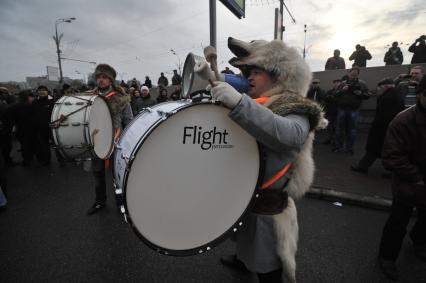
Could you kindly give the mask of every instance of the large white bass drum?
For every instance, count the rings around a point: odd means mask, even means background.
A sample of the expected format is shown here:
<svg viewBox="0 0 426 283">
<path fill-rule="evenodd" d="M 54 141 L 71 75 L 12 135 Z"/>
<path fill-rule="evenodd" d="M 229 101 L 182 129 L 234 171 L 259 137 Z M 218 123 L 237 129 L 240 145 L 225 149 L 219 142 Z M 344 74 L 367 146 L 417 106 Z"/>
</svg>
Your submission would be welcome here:
<svg viewBox="0 0 426 283">
<path fill-rule="evenodd" d="M 143 110 L 127 127 L 118 141 L 114 155 L 114 183 L 116 198 L 121 211 L 136 233 L 146 244 L 160 253 L 170 255 L 191 255 L 205 252 L 234 232 L 243 224 L 242 217 L 250 209 L 257 194 L 258 181 L 262 172 L 261 160 L 258 145 L 255 139 L 228 117 L 229 110 L 211 102 L 192 103 L 190 100 L 167 102 Z"/>
<path fill-rule="evenodd" d="M 67 160 L 89 160 L 93 158 L 108 159 L 112 153 L 114 148 L 114 132 L 110 111 L 104 98 L 94 95 L 80 95 L 78 96 L 63 96 L 56 102 L 51 115 L 51 123 L 53 134 L 53 139 L 56 147 Z"/>
</svg>

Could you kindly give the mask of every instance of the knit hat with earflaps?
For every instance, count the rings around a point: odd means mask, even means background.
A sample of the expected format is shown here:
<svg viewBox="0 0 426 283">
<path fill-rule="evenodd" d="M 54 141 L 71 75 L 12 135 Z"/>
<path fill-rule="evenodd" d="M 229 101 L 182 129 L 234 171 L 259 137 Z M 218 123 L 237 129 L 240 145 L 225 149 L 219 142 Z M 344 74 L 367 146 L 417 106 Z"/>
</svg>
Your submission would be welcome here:
<svg viewBox="0 0 426 283">
<path fill-rule="evenodd" d="M 110 65 L 106 64 L 99 64 L 96 68 L 94 74 L 96 79 L 98 75 L 102 74 L 108 77 L 111 81 L 112 82 L 114 82 L 117 74 L 116 75 L 116 71 Z"/>
</svg>

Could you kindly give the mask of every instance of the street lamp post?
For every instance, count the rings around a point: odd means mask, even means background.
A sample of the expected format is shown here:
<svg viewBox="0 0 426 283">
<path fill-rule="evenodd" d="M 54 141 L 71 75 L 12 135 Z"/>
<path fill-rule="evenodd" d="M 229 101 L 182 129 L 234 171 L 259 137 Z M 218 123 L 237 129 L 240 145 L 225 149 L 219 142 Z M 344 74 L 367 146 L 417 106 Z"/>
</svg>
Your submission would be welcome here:
<svg viewBox="0 0 426 283">
<path fill-rule="evenodd" d="M 179 56 L 173 49 L 169 50 L 176 56 L 177 56 L 178 60 L 178 63 L 179 75 L 181 75 L 181 61 Z"/>
<path fill-rule="evenodd" d="M 57 19 L 55 22 L 55 34 L 53 37 L 54 40 L 56 45 L 58 60 L 59 69 L 60 73 L 60 83 L 64 82 L 63 81 L 63 76 L 61 63 L 61 59 L 60 52 L 61 54 L 60 46 L 60 42 L 63 36 L 62 32 L 58 37 L 58 32 L 57 28 L 58 24 L 63 23 L 63 22 L 70 23 L 77 18 L 73 17 L 72 17 L 70 18 Z"/>
</svg>

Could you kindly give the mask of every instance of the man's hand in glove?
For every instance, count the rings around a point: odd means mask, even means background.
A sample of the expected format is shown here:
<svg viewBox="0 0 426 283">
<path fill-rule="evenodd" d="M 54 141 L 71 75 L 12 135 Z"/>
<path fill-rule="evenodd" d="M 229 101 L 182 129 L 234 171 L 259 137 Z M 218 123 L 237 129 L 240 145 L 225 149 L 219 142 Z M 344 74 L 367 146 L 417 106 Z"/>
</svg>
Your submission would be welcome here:
<svg viewBox="0 0 426 283">
<path fill-rule="evenodd" d="M 222 102 L 224 106 L 230 109 L 233 109 L 240 101 L 242 97 L 242 94 L 235 90 L 232 86 L 225 82 L 216 81 L 214 84 L 215 86 L 210 89 L 213 100 L 216 100 Z"/>
</svg>

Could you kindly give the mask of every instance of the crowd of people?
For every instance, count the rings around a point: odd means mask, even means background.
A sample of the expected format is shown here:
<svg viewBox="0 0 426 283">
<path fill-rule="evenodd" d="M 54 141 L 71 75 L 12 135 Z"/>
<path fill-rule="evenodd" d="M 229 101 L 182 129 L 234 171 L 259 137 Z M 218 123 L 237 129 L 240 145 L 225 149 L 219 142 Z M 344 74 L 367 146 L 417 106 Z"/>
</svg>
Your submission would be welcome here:
<svg viewBox="0 0 426 283">
<path fill-rule="evenodd" d="M 264 190 L 238 236 L 236 254 L 222 258 L 222 263 L 239 268 L 244 267 L 257 273 L 260 282 L 281 282 L 283 274 L 295 283 L 295 256 L 297 248 L 297 221 L 294 200 L 308 190 L 313 180 L 313 164 L 311 148 L 315 131 L 324 128 L 323 109 L 328 120 L 326 144 L 332 145 L 333 152 L 353 155 L 360 109 L 363 101 L 377 95 L 377 105 L 364 156 L 351 170 L 361 173 L 367 173 L 369 168 L 377 158 L 382 158 L 385 168 L 393 174 L 394 197 L 390 216 L 383 230 L 379 256 L 380 267 L 389 278 L 394 279 L 398 276 L 395 264 L 413 207 L 417 207 L 419 217 L 410 235 L 413 241 L 416 255 L 421 259 L 426 260 L 426 196 L 425 191 L 426 171 L 426 132 L 426 80 L 424 67 L 413 66 L 409 73 L 380 80 L 375 91 L 369 90 L 366 83 L 358 77 L 371 56 L 364 46 L 358 45 L 349 60 L 355 60 L 354 65 L 344 77 L 333 79 L 333 87 L 326 91 L 322 90 L 318 79 L 311 80 L 311 73 L 306 63 L 297 52 L 280 41 L 243 43 L 232 38 L 228 42 L 236 57 L 229 62 L 248 79 L 250 86 L 247 96 L 242 94 L 225 82 L 215 82 L 210 89 L 212 97 L 230 110 L 229 116 L 257 140 L 266 153 L 266 170 L 264 180 L 268 190 Z M 42 166 L 48 166 L 51 160 L 50 147 L 52 142 L 50 118 L 54 104 L 62 95 L 67 95 L 67 89 L 52 94 L 48 88 L 41 85 L 35 91 L 27 90 L 20 91 L 17 98 L 4 88 L 0 88 L 0 186 L 6 196 L 8 191 L 4 167 L 17 165 L 11 157 L 12 141 L 12 128 L 16 129 L 24 166 L 30 166 L 34 156 Z M 168 80 L 162 72 L 158 80 L 158 96 L 154 99 L 151 95 L 152 83 L 149 77 L 145 77 L 145 83 L 141 85 L 136 78 L 127 83 L 116 84 L 116 71 L 110 65 L 100 64 L 95 69 L 95 83 L 89 94 L 104 97 L 110 109 L 116 137 L 141 110 L 161 102 L 181 99 L 182 79 L 175 69 L 172 81 L 173 92 L 169 95 L 167 90 Z M 95 184 L 95 202 L 87 212 L 90 216 L 106 206 L 106 185 L 104 160 L 93 158 L 84 164 L 84 168 L 93 173 Z M 410 48 L 416 63 L 422 61 L 426 37 L 422 35 Z M 387 64 L 401 64 L 403 59 L 395 43 L 384 57 Z M 328 69 L 345 68 L 345 63 L 336 49 L 333 56 L 326 63 Z M 284 165 L 292 170 L 291 177 L 276 174 Z M 286 56 L 292 57 L 294 65 L 290 69 Z M 59 162 L 64 161 L 60 154 L 56 152 Z M 280 229 L 281 235 L 275 234 L 276 229 Z M 283 247 L 283 251 L 277 251 L 277 246 Z M 224 73 L 233 72 L 227 68 Z"/>
<path fill-rule="evenodd" d="M 426 35 L 423 35 L 418 38 L 415 41 L 408 49 L 409 52 L 413 53 L 411 64 L 426 63 Z M 350 61 L 354 61 L 352 67 L 367 67 L 367 60 L 371 60 L 372 56 L 365 46 L 357 44 L 354 51 L 349 58 Z M 404 60 L 402 52 L 400 48 L 397 41 L 395 41 L 384 55 L 384 59 L 385 65 L 401 65 Z M 325 65 L 325 70 L 330 70 L 345 69 L 346 67 L 344 58 L 340 56 L 340 50 L 336 49 L 332 57 L 328 58 Z"/>
</svg>

